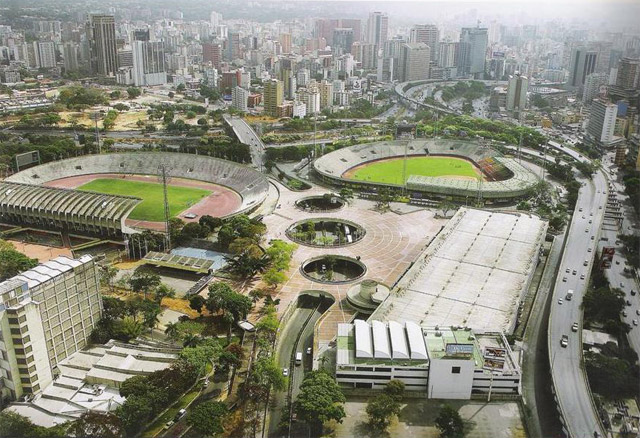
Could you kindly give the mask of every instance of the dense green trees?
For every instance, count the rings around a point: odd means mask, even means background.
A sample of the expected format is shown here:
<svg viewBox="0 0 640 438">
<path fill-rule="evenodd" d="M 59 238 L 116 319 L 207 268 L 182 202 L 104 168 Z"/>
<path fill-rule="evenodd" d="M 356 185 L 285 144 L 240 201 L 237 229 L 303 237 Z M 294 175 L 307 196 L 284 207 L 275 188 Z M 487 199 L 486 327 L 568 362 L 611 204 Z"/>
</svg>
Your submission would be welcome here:
<svg viewBox="0 0 640 438">
<path fill-rule="evenodd" d="M 332 112 L 328 110 L 324 110 L 323 113 L 326 117 L 336 119 L 352 118 L 369 119 L 378 116 L 391 107 L 394 104 L 390 103 L 386 105 L 377 106 L 372 104 L 367 99 L 357 99 L 351 103 L 350 107 L 340 110 Z"/>
<path fill-rule="evenodd" d="M 38 260 L 30 258 L 16 250 L 14 246 L 9 242 L 0 239 L 0 281 L 10 278 L 24 271 L 32 268 L 38 265 Z"/>
<path fill-rule="evenodd" d="M 104 105 L 108 104 L 108 98 L 102 90 L 95 88 L 80 86 L 72 86 L 61 89 L 58 98 L 58 102 L 66 106 L 71 109 L 84 109 L 96 105 Z"/>
<path fill-rule="evenodd" d="M 198 369 L 187 360 L 181 359 L 166 369 L 154 372 L 146 376 L 135 376 L 122 383 L 120 394 L 126 398 L 125 403 L 116 409 L 115 414 L 120 420 L 126 436 L 133 436 L 151 420 L 194 384 L 198 376 Z"/>
<path fill-rule="evenodd" d="M 333 420 L 341 423 L 346 414 L 344 410 L 345 397 L 334 378 L 324 371 L 313 371 L 306 374 L 304 379 L 300 387 L 300 393 L 294 404 L 294 409 L 299 420 L 306 422 L 309 426 L 313 434 L 317 436 L 322 433 L 322 426 L 326 421 Z"/>
<path fill-rule="evenodd" d="M 215 282 L 209 286 L 208 296 L 205 304 L 208 310 L 216 315 L 220 311 L 224 320 L 228 322 L 229 328 L 229 337 L 231 333 L 232 324 L 244 319 L 252 307 L 252 302 L 250 298 L 233 290 L 226 282 Z"/>
<path fill-rule="evenodd" d="M 81 415 L 79 419 L 70 423 L 67 432 L 69 435 L 80 438 L 84 437 L 101 438 L 121 438 L 123 433 L 121 420 L 115 414 L 111 413 L 106 413 L 95 411 L 88 411 Z"/>
<path fill-rule="evenodd" d="M 404 394 L 405 386 L 403 382 L 398 380 L 390 380 L 386 386 L 384 392 L 370 399 L 365 410 L 368 416 L 368 424 L 373 430 L 380 431 L 386 430 L 390 424 L 394 416 L 400 414 L 401 404 Z"/>
<path fill-rule="evenodd" d="M 227 406 L 224 403 L 216 401 L 206 401 L 196 406 L 192 409 L 187 418 L 187 423 L 191 426 L 199 433 L 205 436 L 214 436 L 223 432 L 223 428 L 222 423 L 229 413 Z"/>
<path fill-rule="evenodd" d="M 141 89 L 136 87 L 130 87 L 128 88 L 127 89 L 127 94 L 129 99 L 134 99 L 140 96 L 142 93 Z"/>
<path fill-rule="evenodd" d="M 615 400 L 630 397 L 635 397 L 637 394 L 637 389 L 640 382 L 638 378 L 639 370 L 637 365 L 631 364 L 626 360 L 618 357 L 610 357 L 603 354 L 591 352 L 585 352 L 585 365 L 590 386 L 592 387 L 593 391 L 606 397 Z"/>
<path fill-rule="evenodd" d="M 62 438 L 66 436 L 66 425 L 60 425 L 49 428 L 35 425 L 30 419 L 12 411 L 5 410 L 0 413 L 0 438 Z"/>
<path fill-rule="evenodd" d="M 444 87 L 442 90 L 442 99 L 446 102 L 459 98 L 463 98 L 469 101 L 472 101 L 489 94 L 489 93 L 483 82 L 474 81 L 469 82 L 458 82 L 452 86 Z"/>
<path fill-rule="evenodd" d="M 124 301 L 111 297 L 105 296 L 103 299 L 103 316 L 91 334 L 91 340 L 95 343 L 105 343 L 111 339 L 116 339 L 127 342 L 141 334 L 146 329 L 150 329 L 156 325 L 157 318 L 161 310 L 159 304 L 153 301 L 141 299 L 135 299 Z"/>
</svg>

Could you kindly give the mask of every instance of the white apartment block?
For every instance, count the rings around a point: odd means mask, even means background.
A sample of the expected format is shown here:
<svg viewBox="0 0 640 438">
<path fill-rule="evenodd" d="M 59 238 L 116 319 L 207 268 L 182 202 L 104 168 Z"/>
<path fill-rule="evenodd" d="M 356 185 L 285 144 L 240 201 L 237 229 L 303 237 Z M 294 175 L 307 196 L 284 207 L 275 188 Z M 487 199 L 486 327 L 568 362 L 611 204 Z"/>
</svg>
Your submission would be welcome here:
<svg viewBox="0 0 640 438">
<path fill-rule="evenodd" d="M 99 287 L 99 277 L 96 264 L 91 256 L 85 255 L 78 259 L 72 259 L 62 256 L 53 259 L 12 278 L 0 283 L 0 371 L 2 396 L 14 399 L 26 394 L 36 393 L 51 383 L 58 371 L 57 366 L 62 360 L 86 346 L 91 333 L 101 317 L 102 303 Z"/>
<path fill-rule="evenodd" d="M 232 107 L 242 112 L 248 112 L 248 101 L 250 92 L 238 86 L 235 86 L 232 91 Z"/>
</svg>

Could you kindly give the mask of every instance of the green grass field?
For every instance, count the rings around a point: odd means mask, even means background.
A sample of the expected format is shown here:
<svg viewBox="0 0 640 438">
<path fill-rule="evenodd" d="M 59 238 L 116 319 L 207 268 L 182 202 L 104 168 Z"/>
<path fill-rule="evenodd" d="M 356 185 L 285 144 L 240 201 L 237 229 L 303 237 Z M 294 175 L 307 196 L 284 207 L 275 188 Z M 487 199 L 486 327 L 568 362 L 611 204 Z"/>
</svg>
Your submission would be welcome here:
<svg viewBox="0 0 640 438">
<path fill-rule="evenodd" d="M 152 183 L 105 178 L 92 181 L 79 187 L 80 190 L 93 191 L 107 194 L 140 197 L 143 201 L 137 205 L 130 215 L 128 219 L 160 222 L 164 220 L 164 198 L 162 185 L 158 183 Z M 170 215 L 174 217 L 212 192 L 202 189 L 189 187 L 169 186 L 168 192 Z"/>
<path fill-rule="evenodd" d="M 406 176 L 415 175 L 435 177 L 444 176 L 460 176 L 476 178 L 479 177 L 473 164 L 465 160 L 456 158 L 444 157 L 409 157 L 407 160 L 407 167 Z M 394 184 L 405 184 L 402 179 L 404 158 L 396 158 L 394 159 L 375 162 L 361 167 L 351 174 L 350 178 L 357 180 Z"/>
</svg>

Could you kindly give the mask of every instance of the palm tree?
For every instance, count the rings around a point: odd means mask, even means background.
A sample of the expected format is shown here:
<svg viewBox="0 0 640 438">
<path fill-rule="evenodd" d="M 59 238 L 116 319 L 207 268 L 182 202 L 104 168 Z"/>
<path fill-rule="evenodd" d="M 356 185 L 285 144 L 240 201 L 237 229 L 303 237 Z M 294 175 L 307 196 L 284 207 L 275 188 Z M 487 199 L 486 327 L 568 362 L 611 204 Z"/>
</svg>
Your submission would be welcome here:
<svg viewBox="0 0 640 438">
<path fill-rule="evenodd" d="M 164 333 L 172 340 L 177 340 L 179 336 L 179 327 L 178 323 L 168 323 L 166 326 Z"/>
<path fill-rule="evenodd" d="M 185 348 L 190 347 L 194 347 L 198 345 L 201 341 L 202 340 L 200 336 L 196 334 L 190 333 L 188 333 L 184 336 L 183 341 L 183 345 Z"/>
</svg>

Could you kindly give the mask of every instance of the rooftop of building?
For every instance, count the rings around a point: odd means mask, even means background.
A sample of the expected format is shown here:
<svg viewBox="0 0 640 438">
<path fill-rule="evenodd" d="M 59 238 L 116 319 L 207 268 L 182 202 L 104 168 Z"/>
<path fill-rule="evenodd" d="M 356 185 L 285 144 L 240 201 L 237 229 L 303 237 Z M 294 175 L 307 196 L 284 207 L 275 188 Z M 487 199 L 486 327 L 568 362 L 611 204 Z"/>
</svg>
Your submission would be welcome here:
<svg viewBox="0 0 640 438">
<path fill-rule="evenodd" d="M 169 367 L 178 357 L 179 349 L 158 347 L 154 345 L 140 344 L 141 345 L 124 344 L 114 340 L 104 345 L 92 347 L 75 353 L 58 363 L 59 376 L 38 394 L 29 400 L 13 403 L 7 409 L 27 417 L 37 425 L 48 427 L 74 420 L 87 411 L 109 412 L 114 410 L 124 402 L 125 398 L 120 396 L 117 386 L 122 382 L 135 375 L 143 375 Z"/>
<path fill-rule="evenodd" d="M 376 321 L 369 323 L 357 319 L 353 324 L 342 323 L 338 325 L 337 350 L 337 366 L 355 365 L 360 366 L 386 366 L 420 368 L 428 368 L 430 361 L 444 359 L 464 359 L 473 360 L 475 369 L 487 372 L 497 372 L 503 374 L 520 374 L 520 369 L 505 338 L 501 333 L 477 332 L 465 327 L 421 327 L 413 322 L 408 321 L 403 324 L 392 320 L 387 323 Z"/>
</svg>

